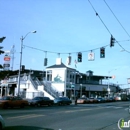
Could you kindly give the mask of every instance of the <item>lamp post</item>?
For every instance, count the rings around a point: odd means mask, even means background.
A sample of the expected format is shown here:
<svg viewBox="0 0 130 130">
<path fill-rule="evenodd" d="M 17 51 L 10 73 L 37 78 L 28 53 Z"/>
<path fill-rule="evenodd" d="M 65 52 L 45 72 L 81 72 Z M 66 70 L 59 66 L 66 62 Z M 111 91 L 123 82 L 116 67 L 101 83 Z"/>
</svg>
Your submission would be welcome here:
<svg viewBox="0 0 130 130">
<path fill-rule="evenodd" d="M 108 71 L 108 89 L 107 87 L 108 95 L 108 99 L 110 94 L 110 89 L 109 84 L 110 84 L 109 80 L 110 72 L 114 70 L 117 70 L 115 69 L 114 69 L 110 71 Z"/>
<path fill-rule="evenodd" d="M 18 95 L 19 97 L 20 87 L 20 83 L 21 71 L 22 59 L 22 55 L 23 45 L 23 41 L 27 36 L 28 34 L 32 33 L 36 33 L 36 31 L 30 31 L 32 32 L 28 32 L 23 38 L 23 35 L 20 39 L 21 41 L 21 45 L 20 58 L 19 68 L 18 79 Z"/>
<path fill-rule="evenodd" d="M 80 84 L 80 97 L 82 97 L 82 84 Z"/>
</svg>

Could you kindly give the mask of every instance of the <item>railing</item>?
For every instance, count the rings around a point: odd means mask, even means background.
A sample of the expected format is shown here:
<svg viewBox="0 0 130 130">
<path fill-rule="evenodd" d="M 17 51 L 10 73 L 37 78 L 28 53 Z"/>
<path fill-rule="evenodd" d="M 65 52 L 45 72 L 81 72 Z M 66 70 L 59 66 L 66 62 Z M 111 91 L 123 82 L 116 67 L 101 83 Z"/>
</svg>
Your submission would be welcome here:
<svg viewBox="0 0 130 130">
<path fill-rule="evenodd" d="M 39 86 L 42 85 L 42 84 L 36 76 L 35 80 Z"/>
<path fill-rule="evenodd" d="M 35 89 L 38 89 L 38 86 L 37 81 L 36 83 L 34 79 L 33 81 L 30 75 L 29 78 L 30 81 L 33 85 Z"/>
<path fill-rule="evenodd" d="M 44 91 L 45 91 L 55 98 L 60 96 L 61 94 L 61 93 L 57 91 L 54 87 L 52 87 L 50 82 L 43 81 L 39 81 L 38 77 L 37 79 L 36 77 L 33 81 L 30 77 L 30 80 L 35 88 L 37 89 L 39 85 L 44 85 Z"/>
<path fill-rule="evenodd" d="M 44 86 L 44 90 L 49 93 L 49 94 L 55 98 L 59 97 L 60 95 L 61 97 L 61 93 L 57 91 L 54 87 L 52 87 L 50 82 L 44 81 L 42 81 L 42 82 Z"/>
</svg>

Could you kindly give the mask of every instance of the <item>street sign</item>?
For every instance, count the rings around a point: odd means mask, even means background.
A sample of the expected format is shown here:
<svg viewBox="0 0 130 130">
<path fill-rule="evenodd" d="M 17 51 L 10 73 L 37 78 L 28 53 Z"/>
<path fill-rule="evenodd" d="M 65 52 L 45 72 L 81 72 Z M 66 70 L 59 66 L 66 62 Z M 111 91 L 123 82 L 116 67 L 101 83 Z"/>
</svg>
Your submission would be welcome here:
<svg viewBox="0 0 130 130">
<path fill-rule="evenodd" d="M 3 64 L 4 68 L 6 67 L 10 67 L 10 64 Z"/>
<path fill-rule="evenodd" d="M 95 58 L 95 56 L 93 52 L 89 52 L 91 53 L 88 53 L 88 59 L 89 61 L 93 61 Z"/>
<path fill-rule="evenodd" d="M 10 57 L 4 57 L 4 61 L 10 61 Z"/>
</svg>

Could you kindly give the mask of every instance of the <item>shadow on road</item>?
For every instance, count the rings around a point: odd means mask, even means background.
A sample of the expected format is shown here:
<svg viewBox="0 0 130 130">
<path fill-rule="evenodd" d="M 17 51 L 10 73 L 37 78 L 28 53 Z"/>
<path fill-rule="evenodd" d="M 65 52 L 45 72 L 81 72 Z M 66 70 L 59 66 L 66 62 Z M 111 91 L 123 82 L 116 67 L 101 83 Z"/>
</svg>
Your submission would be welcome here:
<svg viewBox="0 0 130 130">
<path fill-rule="evenodd" d="M 4 130 L 53 130 L 55 129 L 45 128 L 32 126 L 8 126 L 7 128 L 6 126 Z"/>
</svg>

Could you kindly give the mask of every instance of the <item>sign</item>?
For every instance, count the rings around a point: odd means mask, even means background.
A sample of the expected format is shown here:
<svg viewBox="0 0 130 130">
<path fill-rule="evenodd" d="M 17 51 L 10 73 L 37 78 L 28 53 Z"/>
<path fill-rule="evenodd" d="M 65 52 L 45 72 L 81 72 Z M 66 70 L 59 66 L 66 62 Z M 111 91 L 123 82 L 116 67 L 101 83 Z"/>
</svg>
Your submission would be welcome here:
<svg viewBox="0 0 130 130">
<path fill-rule="evenodd" d="M 89 61 L 93 61 L 95 58 L 95 56 L 93 52 L 89 52 L 91 53 L 88 53 L 88 59 Z"/>
<path fill-rule="evenodd" d="M 10 57 L 4 57 L 4 61 L 10 61 Z"/>
<path fill-rule="evenodd" d="M 10 64 L 3 64 L 4 69 L 6 67 L 10 67 Z"/>
<path fill-rule="evenodd" d="M 9 70 L 10 66 L 10 62 L 11 58 L 10 55 L 10 51 L 5 51 L 4 60 L 4 65 L 3 63 L 4 70 Z"/>
<path fill-rule="evenodd" d="M 127 78 L 127 81 L 129 85 L 130 83 L 130 78 Z"/>
</svg>

